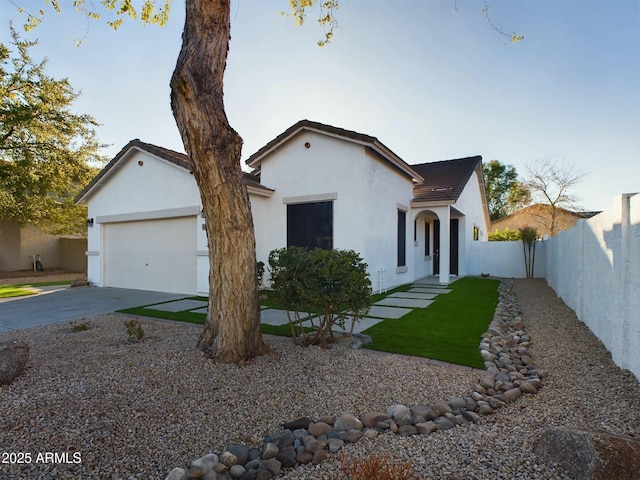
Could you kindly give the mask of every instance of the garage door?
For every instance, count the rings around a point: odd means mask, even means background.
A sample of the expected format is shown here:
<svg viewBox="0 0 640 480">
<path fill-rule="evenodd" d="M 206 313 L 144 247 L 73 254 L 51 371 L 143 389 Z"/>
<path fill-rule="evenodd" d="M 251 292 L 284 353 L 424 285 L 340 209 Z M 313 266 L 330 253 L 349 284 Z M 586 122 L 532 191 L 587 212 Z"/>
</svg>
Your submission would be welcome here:
<svg viewBox="0 0 640 480">
<path fill-rule="evenodd" d="M 176 218 L 104 224 L 105 286 L 180 293 L 196 293 L 196 216 Z"/>
</svg>

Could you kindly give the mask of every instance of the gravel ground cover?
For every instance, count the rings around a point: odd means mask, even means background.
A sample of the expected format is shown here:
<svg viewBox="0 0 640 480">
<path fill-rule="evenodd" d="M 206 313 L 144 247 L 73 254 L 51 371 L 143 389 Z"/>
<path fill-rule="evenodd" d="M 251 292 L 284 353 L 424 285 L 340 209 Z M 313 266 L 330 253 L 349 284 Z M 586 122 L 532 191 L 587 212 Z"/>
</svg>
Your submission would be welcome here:
<svg viewBox="0 0 640 480">
<path fill-rule="evenodd" d="M 75 332 L 67 322 L 0 335 L 0 340 L 23 339 L 32 346 L 28 370 L 11 385 L 0 387 L 0 452 L 29 453 L 33 461 L 21 464 L 0 463 L 0 479 L 70 478 L 163 479 L 174 466 L 188 466 L 191 460 L 240 442 L 259 447 L 264 435 L 279 430 L 282 423 L 303 416 L 350 413 L 357 416 L 395 404 L 433 403 L 469 394 L 478 374 L 369 351 L 352 351 L 345 341 L 327 350 L 315 347 L 304 349 L 294 346 L 288 338 L 266 337 L 273 352 L 244 366 L 213 364 L 194 348 L 201 326 L 140 319 L 146 335 L 141 343 L 128 343 L 124 322 L 132 317 L 114 314 L 88 318 L 91 329 Z M 633 375 L 616 367 L 605 348 L 541 280 L 515 280 L 515 286 L 537 365 L 549 372 L 538 395 L 527 396 L 481 421 L 425 436 L 405 437 L 382 435 L 347 448 L 345 454 L 354 458 L 372 453 L 387 455 L 400 462 L 411 462 L 421 479 L 538 479 L 571 478 L 558 467 L 534 456 L 532 447 L 547 426 L 575 425 L 638 438 L 640 434 L 640 387 Z M 283 473 L 281 479 L 339 479 L 340 456 L 333 456 L 321 464 Z M 67 454 L 67 462 L 46 462 L 46 453 Z"/>
</svg>

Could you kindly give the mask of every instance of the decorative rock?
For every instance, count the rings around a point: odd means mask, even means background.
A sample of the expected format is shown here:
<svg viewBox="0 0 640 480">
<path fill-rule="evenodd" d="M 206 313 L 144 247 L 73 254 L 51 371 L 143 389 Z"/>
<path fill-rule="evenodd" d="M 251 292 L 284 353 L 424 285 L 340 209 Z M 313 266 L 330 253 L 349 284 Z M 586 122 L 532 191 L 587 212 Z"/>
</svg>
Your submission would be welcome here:
<svg viewBox="0 0 640 480">
<path fill-rule="evenodd" d="M 280 474 L 281 470 L 281 463 L 274 458 L 270 458 L 272 459 L 262 460 L 260 464 L 259 471 L 266 471 L 271 472 L 272 476 L 276 476 Z"/>
<path fill-rule="evenodd" d="M 184 480 L 187 478 L 185 469 L 177 467 L 171 470 L 165 479 L 166 480 Z"/>
<path fill-rule="evenodd" d="M 438 428 L 434 422 L 430 421 L 429 422 L 421 423 L 415 425 L 416 430 L 418 434 L 428 434 L 432 433 L 438 429 Z"/>
<path fill-rule="evenodd" d="M 487 404 L 488 405 L 483 405 L 479 407 L 479 411 L 478 412 L 479 414 L 484 416 L 493 414 L 494 412 L 495 414 L 495 410 L 492 408 Z"/>
<path fill-rule="evenodd" d="M 434 424 L 436 425 L 439 430 L 446 430 L 454 427 L 455 425 L 453 422 L 448 419 L 444 417 L 440 417 L 434 420 Z"/>
<path fill-rule="evenodd" d="M 495 382 L 494 377 L 490 376 L 483 376 L 480 381 L 480 385 L 484 388 L 486 389 L 493 388 L 495 384 Z"/>
<path fill-rule="evenodd" d="M 326 459 L 328 454 L 326 450 L 317 450 L 313 455 L 312 461 L 311 463 L 315 465 L 319 464 L 320 463 Z"/>
<path fill-rule="evenodd" d="M 213 452 L 191 462 L 191 467 L 197 466 L 202 468 L 204 470 L 205 474 L 213 470 L 215 466 L 219 463 L 219 459 L 218 455 L 214 454 Z"/>
<path fill-rule="evenodd" d="M 387 413 L 396 423 L 399 418 L 407 417 L 411 418 L 411 410 L 407 406 L 400 404 L 396 404 L 387 408 Z"/>
<path fill-rule="evenodd" d="M 266 470 L 262 470 L 257 472 L 256 476 L 256 480 L 271 480 L 273 477 L 272 473 Z"/>
<path fill-rule="evenodd" d="M 8 385 L 23 372 L 29 357 L 29 346 L 23 341 L 16 341 L 0 342 L 0 385 Z"/>
<path fill-rule="evenodd" d="M 325 449 L 327 445 L 327 442 L 318 440 L 313 437 L 314 436 L 310 436 L 306 439 L 304 447 L 307 452 L 313 454 L 318 450 Z"/>
<path fill-rule="evenodd" d="M 217 463 L 214 468 L 214 472 L 219 473 L 225 473 L 228 471 L 228 467 L 226 466 L 222 463 Z"/>
<path fill-rule="evenodd" d="M 363 434 L 363 437 L 370 439 L 377 437 L 379 435 L 379 431 L 375 429 L 366 429 Z"/>
<path fill-rule="evenodd" d="M 205 473 L 201 466 L 192 466 L 187 470 L 186 475 L 186 479 L 191 480 L 196 480 L 203 479 Z"/>
<path fill-rule="evenodd" d="M 383 412 L 372 412 L 365 415 L 362 419 L 363 426 L 367 428 L 372 428 L 376 426 L 380 422 L 389 418 L 389 415 Z"/>
<path fill-rule="evenodd" d="M 426 405 L 422 404 L 411 407 L 411 414 L 415 416 L 416 415 L 427 419 L 427 415 L 432 411 L 430 407 Z"/>
<path fill-rule="evenodd" d="M 291 430 L 286 429 L 269 436 L 265 438 L 264 443 L 274 443 L 278 448 L 282 448 L 293 444 L 295 437 Z M 306 429 L 305 434 L 306 436 Z"/>
<path fill-rule="evenodd" d="M 318 437 L 325 434 L 332 429 L 331 425 L 328 424 L 323 422 L 316 422 L 318 423 L 313 423 L 309 425 L 308 430 L 310 434 L 316 437 Z"/>
<path fill-rule="evenodd" d="M 363 430 L 364 427 L 362 422 L 353 415 L 351 414 L 343 414 L 336 418 L 334 425 L 334 429 L 337 431 L 346 431 L 354 429 L 359 430 Z"/>
<path fill-rule="evenodd" d="M 464 398 L 459 397 L 455 397 L 450 399 L 449 399 L 448 403 L 452 410 L 461 410 L 466 409 L 466 402 Z"/>
<path fill-rule="evenodd" d="M 473 423 L 477 423 L 479 420 L 479 415 L 472 411 L 466 410 L 462 410 L 461 414 L 466 421 Z"/>
<path fill-rule="evenodd" d="M 488 397 L 487 400 L 488 404 L 495 410 L 496 409 L 502 408 L 506 406 L 506 403 L 494 397 Z"/>
<path fill-rule="evenodd" d="M 335 415 L 325 415 L 320 417 L 316 420 L 319 422 L 328 423 L 326 424 L 332 425 L 334 424 L 336 417 Z"/>
<path fill-rule="evenodd" d="M 537 389 L 536 388 L 532 383 L 527 381 L 524 381 L 520 383 L 519 388 L 522 392 L 522 393 L 529 394 L 533 394 L 537 393 Z"/>
<path fill-rule="evenodd" d="M 522 394 L 521 389 L 519 388 L 513 388 L 504 392 L 504 397 L 508 403 L 512 403 L 516 401 Z"/>
<path fill-rule="evenodd" d="M 351 431 L 341 432 L 340 435 L 340 439 L 344 441 L 346 443 L 355 443 L 363 436 L 363 432 L 358 430 L 349 430 Z"/>
<path fill-rule="evenodd" d="M 344 445 L 344 441 L 341 439 L 333 439 L 333 438 L 328 440 L 327 444 L 329 452 L 334 453 L 335 453 L 342 449 Z M 369 430 L 367 431 L 371 431 L 373 430 Z"/>
<path fill-rule="evenodd" d="M 281 464 L 281 466 L 285 468 L 294 467 L 296 464 L 296 452 L 293 446 L 288 446 L 281 450 L 275 457 Z"/>
<path fill-rule="evenodd" d="M 414 435 L 418 433 L 417 428 L 411 425 L 400 425 L 399 428 L 398 434 L 401 436 L 409 436 Z"/>
<path fill-rule="evenodd" d="M 575 428 L 549 427 L 533 450 L 536 454 L 553 462 L 559 463 L 572 477 L 587 480 L 601 480 L 638 479 L 640 470 L 640 441 L 625 437 L 598 432 L 593 432 Z"/>
<path fill-rule="evenodd" d="M 283 424 L 283 429 L 293 431 L 299 429 L 307 429 L 312 422 L 312 420 L 308 417 L 303 417 Z"/>
<path fill-rule="evenodd" d="M 262 458 L 265 460 L 270 459 L 274 457 L 278 454 L 280 449 L 279 450 L 278 446 L 273 443 L 266 443 L 263 447 Z"/>
<path fill-rule="evenodd" d="M 439 402 L 432 405 L 432 410 L 436 413 L 438 417 L 445 415 L 447 413 L 452 413 L 452 409 L 449 405 L 448 403 L 443 402 Z"/>
<path fill-rule="evenodd" d="M 354 334 L 352 340 L 350 344 L 350 347 L 355 350 L 359 349 L 368 344 L 372 343 L 372 339 L 369 335 L 363 334 Z"/>
<path fill-rule="evenodd" d="M 238 458 L 232 453 L 228 451 L 226 451 L 221 454 L 219 458 L 221 463 L 228 468 L 238 463 Z"/>
<path fill-rule="evenodd" d="M 237 463 L 241 465 L 245 465 L 249 460 L 249 454 L 250 448 L 244 445 L 239 444 L 237 445 L 233 445 L 226 450 L 233 454 L 237 457 Z"/>
<path fill-rule="evenodd" d="M 298 450 L 296 455 L 296 459 L 299 464 L 304 465 L 312 462 L 313 456 L 312 454 L 306 451 L 302 448 L 302 449 Z"/>
<path fill-rule="evenodd" d="M 236 464 L 229 469 L 229 472 L 232 478 L 240 478 L 246 471 L 245 467 L 241 465 Z"/>
</svg>

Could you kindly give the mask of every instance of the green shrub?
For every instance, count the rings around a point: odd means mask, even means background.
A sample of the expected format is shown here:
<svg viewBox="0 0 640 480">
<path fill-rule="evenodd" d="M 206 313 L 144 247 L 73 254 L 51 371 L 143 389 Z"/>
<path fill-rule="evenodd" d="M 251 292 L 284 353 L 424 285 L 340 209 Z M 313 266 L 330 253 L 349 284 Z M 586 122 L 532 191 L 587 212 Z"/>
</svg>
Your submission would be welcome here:
<svg viewBox="0 0 640 480">
<path fill-rule="evenodd" d="M 343 330 L 348 316 L 353 317 L 351 332 L 355 322 L 367 312 L 371 303 L 371 285 L 366 271 L 367 265 L 359 254 L 351 250 L 328 250 L 318 249 L 310 250 L 299 247 L 290 247 L 271 251 L 269 258 L 271 284 L 274 299 L 286 309 L 293 338 L 306 346 L 314 344 L 324 346 L 333 339 L 332 329 L 337 323 Z M 302 317 L 310 317 L 312 334 L 305 332 L 301 325 Z"/>
<path fill-rule="evenodd" d="M 517 241 L 521 239 L 521 235 L 519 230 L 511 230 L 507 227 L 505 227 L 504 231 L 500 232 L 497 228 L 493 233 L 488 234 L 488 241 Z"/>
<path fill-rule="evenodd" d="M 87 320 L 88 321 L 70 321 L 69 323 L 71 327 L 73 332 L 77 332 L 89 330 L 91 327 L 91 322 Z"/>
<path fill-rule="evenodd" d="M 143 327 L 138 319 L 135 318 L 124 322 L 126 330 L 127 336 L 127 341 L 130 343 L 137 343 L 142 340 L 145 334 Z"/>
</svg>

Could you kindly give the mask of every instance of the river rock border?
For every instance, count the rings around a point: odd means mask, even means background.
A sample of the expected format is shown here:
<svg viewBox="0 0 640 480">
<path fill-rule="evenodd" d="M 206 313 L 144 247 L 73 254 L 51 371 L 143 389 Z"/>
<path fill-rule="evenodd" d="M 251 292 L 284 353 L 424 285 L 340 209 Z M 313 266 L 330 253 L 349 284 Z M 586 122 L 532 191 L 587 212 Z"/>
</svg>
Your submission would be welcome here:
<svg viewBox="0 0 640 480">
<path fill-rule="evenodd" d="M 339 452 L 346 443 L 354 443 L 363 438 L 373 438 L 381 434 L 414 435 L 425 435 L 452 428 L 466 422 L 479 422 L 482 416 L 493 414 L 496 410 L 516 401 L 522 394 L 536 394 L 546 373 L 537 369 L 529 352 L 530 339 L 524 330 L 520 307 L 511 280 L 503 280 L 499 287 L 499 302 L 488 330 L 482 336 L 479 347 L 487 371 L 474 386 L 469 396 L 452 398 L 429 405 L 423 404 L 410 407 L 399 404 L 389 406 L 385 412 L 370 412 L 359 419 L 350 414 L 324 416 L 314 420 L 305 417 L 283 424 L 282 430 L 265 437 L 261 449 L 240 444 L 231 446 L 219 454 L 211 453 L 191 462 L 188 469 L 176 467 L 167 475 L 166 480 L 202 479 L 207 480 L 269 480 L 278 476 L 283 469 L 311 463 L 318 464 L 330 454 Z"/>
</svg>

